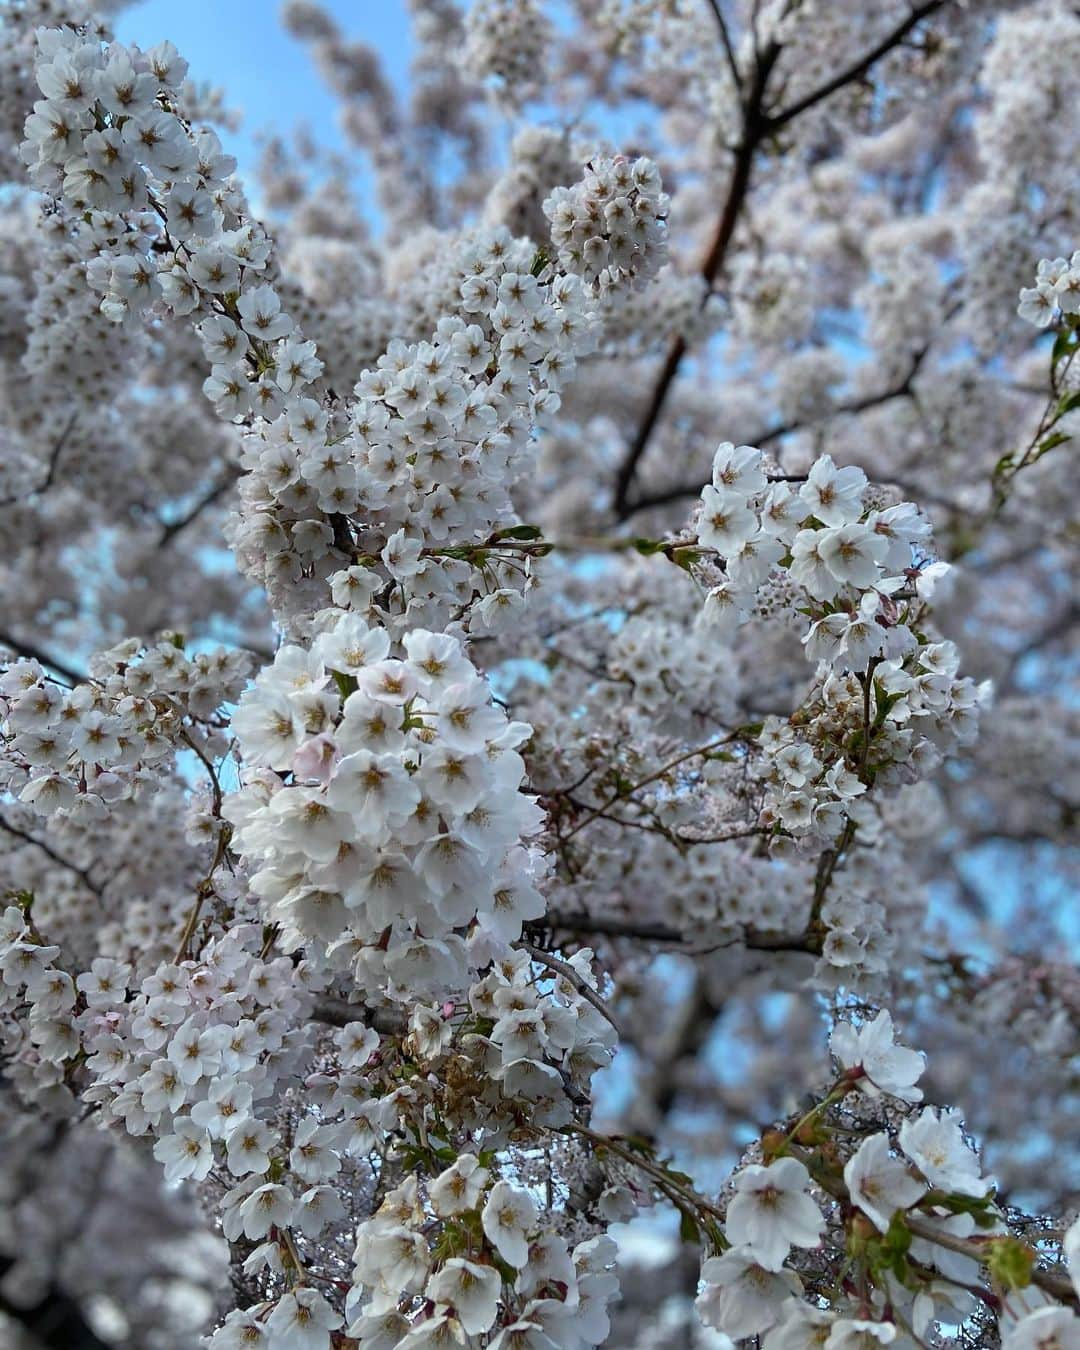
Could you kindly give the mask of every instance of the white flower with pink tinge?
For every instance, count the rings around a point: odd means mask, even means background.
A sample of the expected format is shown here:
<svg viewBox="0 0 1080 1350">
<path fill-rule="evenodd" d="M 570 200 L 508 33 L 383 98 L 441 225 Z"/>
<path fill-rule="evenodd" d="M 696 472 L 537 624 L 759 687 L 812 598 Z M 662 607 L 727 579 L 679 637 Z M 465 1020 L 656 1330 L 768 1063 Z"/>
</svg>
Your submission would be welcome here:
<svg viewBox="0 0 1080 1350">
<path fill-rule="evenodd" d="M 922 1100 L 922 1090 L 915 1086 L 925 1067 L 925 1057 L 920 1053 L 895 1044 L 891 1014 L 883 1009 L 875 1018 L 858 1029 L 847 1023 L 840 1023 L 833 1030 L 830 1041 L 830 1049 L 844 1070 L 848 1071 L 858 1089 L 871 1096 L 884 1093 L 904 1101 L 915 1102 Z M 862 1076 L 856 1077 L 853 1071 L 862 1070 Z"/>
<path fill-rule="evenodd" d="M 784 1156 L 767 1167 L 752 1165 L 740 1170 L 735 1181 L 736 1192 L 728 1207 L 726 1225 L 727 1236 L 733 1244 L 745 1246 L 766 1269 L 779 1271 L 793 1246 L 813 1248 L 819 1245 L 825 1221 L 813 1199 L 806 1193 L 811 1178 L 803 1162 Z"/>
</svg>

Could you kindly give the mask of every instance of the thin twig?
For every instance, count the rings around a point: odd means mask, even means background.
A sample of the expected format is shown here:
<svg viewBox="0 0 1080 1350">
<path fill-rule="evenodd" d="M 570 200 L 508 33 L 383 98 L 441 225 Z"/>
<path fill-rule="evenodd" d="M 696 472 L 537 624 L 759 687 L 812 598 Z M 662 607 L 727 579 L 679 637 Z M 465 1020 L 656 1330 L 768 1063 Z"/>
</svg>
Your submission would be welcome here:
<svg viewBox="0 0 1080 1350">
<path fill-rule="evenodd" d="M 205 509 L 216 502 L 236 481 L 238 476 L 237 472 L 232 472 L 216 484 L 186 512 L 174 521 L 164 524 L 157 543 L 157 548 L 163 548 L 170 544 L 174 538 L 196 520 Z"/>
<path fill-rule="evenodd" d="M 654 1161 L 646 1154 L 625 1145 L 619 1137 L 603 1134 L 572 1121 L 565 1129 L 589 1139 L 597 1148 L 608 1149 L 615 1153 L 626 1162 L 646 1172 L 669 1197 L 680 1199 L 697 1211 L 722 1221 L 726 1218 L 725 1212 L 716 1205 L 684 1183 L 669 1174 L 664 1167 Z"/>
<path fill-rule="evenodd" d="M 722 8 L 722 0 L 708 0 L 709 5 L 716 19 L 729 69 L 737 92 L 741 96 L 743 89 L 743 83 L 742 76 L 737 63 L 729 29 Z"/>
<path fill-rule="evenodd" d="M 875 64 L 903 41 L 911 29 L 950 0 L 925 0 L 876 45 L 833 78 L 776 114 L 765 112 L 767 85 L 782 48 L 774 39 L 757 53 L 753 83 L 744 100 L 742 126 L 716 235 L 700 272 L 707 283 L 706 300 L 726 257 L 748 191 L 754 159 L 760 144 L 809 108 L 868 73 Z M 664 407 L 666 399 L 689 346 L 681 336 L 671 346 L 654 388 L 641 423 L 617 471 L 612 504 L 617 519 L 625 519 L 636 471 Z"/>
<path fill-rule="evenodd" d="M 25 492 L 17 493 L 0 500 L 0 507 L 7 506 L 45 492 L 52 486 L 61 452 L 75 424 L 78 414 L 73 413 L 50 451 L 46 474 L 41 483 Z"/>
<path fill-rule="evenodd" d="M 48 654 L 32 643 L 16 638 L 5 632 L 0 632 L 0 647 L 8 648 L 18 656 L 26 659 L 35 660 L 60 675 L 64 681 L 71 685 L 76 685 L 83 682 L 88 678 L 86 674 Z"/>
<path fill-rule="evenodd" d="M 623 1034 L 617 1019 L 606 1002 L 570 964 L 556 956 L 526 941 L 520 941 L 514 945 L 529 954 L 532 959 L 546 966 L 568 981 L 584 999 L 592 1005 L 610 1024 L 621 1038 Z"/>
<path fill-rule="evenodd" d="M 37 848 L 55 863 L 77 876 L 87 888 L 100 898 L 103 890 L 93 879 L 87 870 L 56 852 L 49 844 L 13 825 L 0 816 L 0 829 L 24 842 Z"/>
<path fill-rule="evenodd" d="M 749 188 L 752 167 L 757 148 L 766 132 L 764 101 L 768 80 L 780 52 L 779 46 L 773 42 L 761 54 L 754 70 L 754 80 L 745 100 L 741 136 L 735 151 L 728 186 L 713 242 L 702 264 L 701 273 L 709 291 L 724 261 Z M 672 344 L 654 387 L 644 416 L 617 472 L 614 488 L 613 507 L 617 518 L 624 518 L 637 467 L 665 405 L 666 398 L 688 348 L 687 342 L 680 335 Z"/>
<path fill-rule="evenodd" d="M 703 746 L 686 752 L 673 759 L 630 787 L 615 793 L 587 816 L 562 837 L 566 842 L 619 802 L 626 799 L 641 788 L 663 777 L 670 771 L 688 760 L 706 755 L 740 737 L 738 732 L 733 732 Z"/>
<path fill-rule="evenodd" d="M 924 0 L 898 25 L 875 46 L 837 75 L 784 109 L 768 118 L 769 132 L 774 132 L 841 89 L 865 76 L 877 62 L 900 44 L 910 31 L 926 18 L 947 4 L 950 0 Z"/>
<path fill-rule="evenodd" d="M 785 437 L 801 430 L 821 425 L 841 416 L 856 415 L 882 405 L 894 399 L 911 396 L 914 380 L 922 365 L 929 349 L 925 346 L 913 355 L 909 368 L 897 383 L 877 392 L 840 403 L 817 418 L 776 423 L 755 437 L 754 444 L 761 449 Z M 623 519 L 649 508 L 667 505 L 679 500 L 699 496 L 703 482 L 700 478 L 639 495 L 626 506 Z M 806 475 L 772 475 L 771 481 L 803 481 Z"/>
<path fill-rule="evenodd" d="M 907 1228 L 917 1237 L 981 1262 L 986 1262 L 985 1246 L 995 1240 L 995 1234 L 982 1238 L 962 1238 L 948 1233 L 908 1213 L 905 1220 Z M 1080 1306 L 1080 1301 L 1070 1279 L 1036 1268 L 1031 1269 L 1030 1277 L 1032 1282 L 1055 1298 L 1074 1307 Z"/>
<path fill-rule="evenodd" d="M 689 937 L 680 930 L 665 924 L 606 916 L 595 916 L 584 912 L 552 911 L 543 918 L 526 924 L 526 931 L 532 934 L 563 932 L 670 944 L 679 947 L 687 956 L 701 956 L 736 946 L 758 951 L 817 954 L 818 949 L 813 939 L 805 935 L 761 932 L 745 930 L 721 942 L 701 947 L 691 946 Z"/>
</svg>

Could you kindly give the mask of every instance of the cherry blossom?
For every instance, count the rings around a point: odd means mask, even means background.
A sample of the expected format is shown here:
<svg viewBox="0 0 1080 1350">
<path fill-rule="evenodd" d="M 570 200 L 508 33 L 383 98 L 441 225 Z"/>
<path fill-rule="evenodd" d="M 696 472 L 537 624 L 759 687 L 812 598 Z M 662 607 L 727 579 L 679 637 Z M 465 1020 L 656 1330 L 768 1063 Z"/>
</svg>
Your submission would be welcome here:
<svg viewBox="0 0 1080 1350">
<path fill-rule="evenodd" d="M 1072 228 L 1078 16 L 1058 2 L 794 5 L 410 1 L 407 76 L 312 0 L 288 0 L 282 19 L 339 106 L 340 143 L 270 132 L 241 176 L 235 114 L 168 40 L 147 49 L 116 36 L 121 0 L 17 0 L 0 31 L 0 475 L 5 613 L 0 629 L 0 956 L 2 1317 L 52 1340 L 117 1346 L 553 1350 L 758 1339 L 765 1350 L 1073 1344 L 1079 1284 L 1062 1090 L 1076 1046 L 1077 984 L 1060 918 L 1076 804 L 1072 495 L 1062 487 L 1077 426 L 1080 270 Z M 269 37 L 270 13 L 248 28 L 253 61 Z"/>
</svg>

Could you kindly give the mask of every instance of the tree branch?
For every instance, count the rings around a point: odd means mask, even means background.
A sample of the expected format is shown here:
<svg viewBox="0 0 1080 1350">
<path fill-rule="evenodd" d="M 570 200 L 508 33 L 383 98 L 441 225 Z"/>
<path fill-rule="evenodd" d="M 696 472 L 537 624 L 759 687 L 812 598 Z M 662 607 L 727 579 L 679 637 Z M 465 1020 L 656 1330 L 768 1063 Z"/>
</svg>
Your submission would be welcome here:
<svg viewBox="0 0 1080 1350">
<path fill-rule="evenodd" d="M 701 271 L 710 289 L 725 259 L 749 186 L 754 156 L 761 142 L 811 107 L 861 77 L 894 48 L 924 19 L 945 5 L 950 0 L 923 0 L 908 16 L 868 52 L 823 85 L 774 115 L 765 113 L 765 99 L 768 80 L 782 49 L 774 40 L 759 52 L 752 85 L 744 102 L 742 130 L 717 231 Z M 637 432 L 619 468 L 614 487 L 613 506 L 616 517 L 622 521 L 629 514 L 628 501 L 635 474 L 687 350 L 687 344 L 681 336 L 671 345 Z"/>
<path fill-rule="evenodd" d="M 903 40 L 921 21 L 946 5 L 950 0 L 923 0 L 910 14 L 873 48 L 837 75 L 778 113 L 768 117 L 768 131 L 775 132 L 810 108 L 866 75 L 877 62 L 900 44 Z"/>
<path fill-rule="evenodd" d="M 400 1035 L 407 1029 L 407 1019 L 404 1011 L 396 1008 L 384 1008 L 372 1009 L 360 1004 L 349 1003 L 342 999 L 331 997 L 317 999 L 312 1015 L 314 1020 L 334 1027 L 343 1027 L 355 1022 L 361 1022 L 384 1035 Z"/>
<path fill-rule="evenodd" d="M 10 824 L 7 820 L 0 816 L 0 829 L 25 843 L 37 848 L 58 865 L 78 876 L 85 886 L 100 898 L 103 889 L 93 879 L 87 870 L 74 863 L 54 851 L 48 843 Z"/>
<path fill-rule="evenodd" d="M 109 1350 L 109 1345 L 99 1337 L 86 1320 L 78 1303 L 58 1286 L 50 1285 L 36 1302 L 27 1306 L 18 1305 L 0 1291 L 0 1312 L 17 1323 L 33 1339 L 48 1350 Z M 4 1274 L 16 1263 L 13 1257 L 0 1257 L 0 1275 Z"/>
<path fill-rule="evenodd" d="M 17 493 L 0 500 L 0 507 L 10 505 L 29 497 L 38 495 L 47 491 L 53 483 L 60 455 L 63 448 L 77 420 L 77 413 L 73 413 L 59 435 L 50 452 L 46 475 L 42 482 L 24 493 Z"/>
<path fill-rule="evenodd" d="M 924 1240 L 977 1261 L 985 1262 L 984 1249 L 997 1235 L 991 1235 L 984 1238 L 966 1238 L 953 1235 L 909 1213 L 905 1217 L 906 1227 L 916 1236 Z M 1031 1270 L 1031 1281 L 1046 1292 L 1066 1304 L 1076 1307 L 1078 1303 L 1077 1294 L 1069 1278 L 1036 1267 Z"/>
<path fill-rule="evenodd" d="M 838 404 L 819 418 L 777 423 L 756 437 L 753 443 L 759 448 L 764 448 L 783 437 L 806 428 L 821 425 L 839 416 L 857 415 L 897 398 L 910 396 L 915 378 L 925 359 L 928 350 L 925 346 L 913 355 L 910 367 L 899 382 L 886 389 Z M 702 487 L 702 480 L 678 484 L 639 496 L 627 505 L 622 518 L 626 518 L 640 511 L 670 504 L 683 499 L 698 496 Z M 775 476 L 772 481 L 803 481 L 805 476 Z"/>
<path fill-rule="evenodd" d="M 772 43 L 761 54 L 755 66 L 754 78 L 744 106 L 742 132 L 736 149 L 726 196 L 714 239 L 700 270 L 710 289 L 723 263 L 748 191 L 754 155 L 768 127 L 763 108 L 767 83 L 780 51 L 779 45 Z M 626 518 L 629 494 L 637 468 L 665 404 L 667 396 L 687 349 L 687 342 L 680 335 L 672 344 L 653 390 L 644 416 L 618 470 L 614 487 L 613 508 L 618 519 Z"/>
<path fill-rule="evenodd" d="M 687 955 L 701 955 L 735 946 L 742 946 L 750 950 L 815 954 L 818 949 L 814 941 L 805 934 L 787 934 L 747 931 L 719 943 L 701 948 L 691 947 L 689 938 L 678 929 L 668 925 L 606 916 L 594 916 L 582 911 L 551 911 L 544 918 L 525 924 L 526 932 L 533 933 L 566 931 L 570 933 L 632 939 L 669 944 L 683 947 Z"/>
<path fill-rule="evenodd" d="M 238 479 L 235 471 L 228 474 L 210 489 L 185 513 L 174 521 L 164 524 L 157 546 L 163 548 L 169 545 L 174 538 L 196 520 L 205 509 L 215 503 Z"/>
<path fill-rule="evenodd" d="M 737 92 L 741 95 L 743 90 L 743 83 L 742 76 L 737 63 L 734 50 L 729 31 L 722 7 L 722 0 L 708 0 L 709 5 L 716 19 L 730 73 Z"/>
<path fill-rule="evenodd" d="M 8 648 L 19 657 L 36 661 L 55 672 L 71 685 L 75 685 L 85 681 L 88 677 L 85 673 L 49 655 L 32 643 L 13 638 L 9 633 L 0 632 L 0 647 Z"/>
<path fill-rule="evenodd" d="M 607 1020 L 621 1038 L 623 1033 L 617 1019 L 604 999 L 594 990 L 577 970 L 562 959 L 543 949 L 523 940 L 515 944 L 519 949 L 525 950 L 534 961 L 546 966 L 565 980 Z"/>
</svg>

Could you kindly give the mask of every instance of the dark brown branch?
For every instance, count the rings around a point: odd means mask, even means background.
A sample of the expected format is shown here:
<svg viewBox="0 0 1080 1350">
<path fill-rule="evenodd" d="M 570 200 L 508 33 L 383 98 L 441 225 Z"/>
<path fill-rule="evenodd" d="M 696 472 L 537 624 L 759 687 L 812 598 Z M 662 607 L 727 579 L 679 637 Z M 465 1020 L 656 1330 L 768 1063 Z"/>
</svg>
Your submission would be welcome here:
<svg viewBox="0 0 1080 1350">
<path fill-rule="evenodd" d="M 62 677 L 62 680 L 72 685 L 84 682 L 87 678 L 86 674 L 48 654 L 32 643 L 14 638 L 5 632 L 0 632 L 0 647 L 7 648 L 19 657 L 37 661 Z"/>
<path fill-rule="evenodd" d="M 46 492 L 51 487 L 54 480 L 60 455 L 77 419 L 77 413 L 72 415 L 58 437 L 50 453 L 46 475 L 42 482 L 36 486 L 23 493 L 16 493 L 0 501 L 0 507 L 6 506 L 36 495 Z"/>
<path fill-rule="evenodd" d="M 407 1028 L 407 1019 L 404 1011 L 396 1008 L 385 1008 L 371 1009 L 362 1004 L 353 1004 L 337 998 L 325 997 L 317 1001 L 312 1014 L 315 1021 L 337 1027 L 343 1027 L 355 1022 L 361 1022 L 383 1035 L 401 1035 Z"/>
<path fill-rule="evenodd" d="M 88 871 L 54 851 L 51 845 L 11 824 L 0 815 L 0 829 L 27 844 L 34 846 L 58 865 L 78 876 L 85 886 L 100 897 L 102 893 L 101 888 L 93 879 Z"/>
<path fill-rule="evenodd" d="M 610 1023 L 618 1035 L 622 1038 L 623 1032 L 613 1012 L 604 999 L 587 982 L 575 968 L 552 953 L 523 940 L 514 945 L 528 953 L 531 959 L 545 966 L 565 980 Z"/>
<path fill-rule="evenodd" d="M 583 912 L 549 912 L 544 918 L 526 925 L 526 930 L 534 933 L 546 931 L 550 933 L 564 932 L 666 943 L 683 947 L 689 955 L 697 955 L 734 946 L 743 946 L 750 950 L 815 954 L 817 945 L 805 935 L 746 932 L 704 949 L 691 947 L 689 938 L 678 929 L 664 924 L 593 915 Z"/>
<path fill-rule="evenodd" d="M 722 0 L 708 0 L 709 5 L 715 17 L 719 30 L 730 74 L 737 92 L 741 95 L 743 88 L 742 76 L 737 63 L 734 50 L 729 31 L 722 7 Z"/>
<path fill-rule="evenodd" d="M 774 40 L 758 53 L 752 86 L 747 93 L 743 107 L 742 129 L 716 235 L 701 270 L 710 290 L 725 259 L 749 187 L 754 157 L 761 143 L 806 110 L 864 75 L 884 56 L 896 47 L 921 21 L 946 4 L 949 0 L 925 0 L 868 52 L 823 85 L 774 115 L 765 112 L 766 85 L 782 49 Z M 619 468 L 614 486 L 613 509 L 618 520 L 629 515 L 628 503 L 635 474 L 687 350 L 687 343 L 679 336 L 671 346 L 652 393 L 643 418 Z"/>
<path fill-rule="evenodd" d="M 216 484 L 185 513 L 175 520 L 164 525 L 158 541 L 158 548 L 164 548 L 181 532 L 196 520 L 206 508 L 212 505 L 223 496 L 236 481 L 238 474 L 233 470 Z"/>
<path fill-rule="evenodd" d="M 774 42 L 760 56 L 755 67 L 753 81 L 745 102 L 741 137 L 735 151 L 727 192 L 715 235 L 701 269 L 701 274 L 710 289 L 723 263 L 748 191 L 755 152 L 767 130 L 764 103 L 767 82 L 781 50 Z M 672 344 L 653 390 L 644 416 L 618 470 L 614 489 L 613 508 L 620 520 L 627 514 L 627 502 L 638 465 L 665 404 L 667 396 L 687 349 L 686 341 L 680 336 Z"/>
<path fill-rule="evenodd" d="M 632 938 L 645 941 L 662 942 L 681 945 L 686 939 L 680 930 L 661 923 L 652 923 L 590 915 L 584 911 L 576 912 L 549 912 L 544 918 L 525 925 L 528 931 L 568 931 L 581 934 Z"/>
<path fill-rule="evenodd" d="M 912 10 L 910 14 L 873 48 L 837 75 L 786 108 L 768 118 L 769 133 L 778 130 L 801 114 L 846 86 L 863 78 L 877 62 L 899 45 L 908 34 L 924 19 L 945 6 L 950 0 L 925 0 Z"/>
<path fill-rule="evenodd" d="M 914 354 L 909 368 L 900 381 L 886 389 L 838 404 L 819 418 L 803 421 L 798 420 L 775 424 L 756 437 L 754 443 L 758 448 L 764 448 L 792 433 L 822 424 L 836 417 L 848 415 L 857 415 L 897 398 L 911 395 L 914 380 L 927 354 L 927 348 L 923 348 Z M 699 495 L 703 485 L 700 479 L 692 483 L 686 482 L 641 495 L 628 504 L 623 514 L 623 519 L 642 510 L 665 505 Z M 805 475 L 771 475 L 771 481 L 805 481 Z"/>
</svg>

